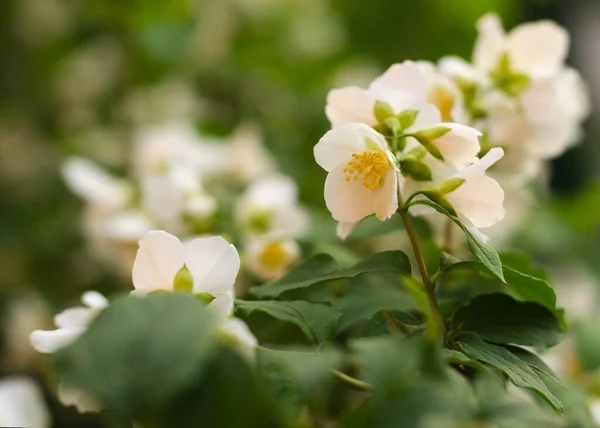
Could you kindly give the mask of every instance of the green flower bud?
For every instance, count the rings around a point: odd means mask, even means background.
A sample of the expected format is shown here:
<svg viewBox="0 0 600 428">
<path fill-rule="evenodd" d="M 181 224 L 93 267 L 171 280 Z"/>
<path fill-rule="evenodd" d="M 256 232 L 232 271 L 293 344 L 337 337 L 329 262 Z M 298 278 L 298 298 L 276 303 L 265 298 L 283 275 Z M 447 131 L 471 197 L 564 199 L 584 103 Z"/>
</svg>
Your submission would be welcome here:
<svg viewBox="0 0 600 428">
<path fill-rule="evenodd" d="M 428 166 L 421 162 L 415 157 L 409 154 L 407 154 L 399 161 L 400 169 L 403 175 L 408 176 L 412 178 L 417 181 L 432 181 L 432 176 L 431 171 Z"/>
<path fill-rule="evenodd" d="M 451 131 L 450 128 L 442 125 L 438 125 L 412 134 L 413 137 L 417 139 L 419 143 L 423 145 L 427 150 L 431 154 L 436 158 L 440 160 L 444 160 L 443 156 L 438 149 L 433 143 L 434 140 L 442 136 Z"/>
<path fill-rule="evenodd" d="M 192 292 L 193 288 L 193 277 L 185 265 L 184 267 L 179 270 L 174 279 L 173 286 L 173 291 L 179 291 Z"/>
<path fill-rule="evenodd" d="M 449 193 L 455 190 L 462 185 L 465 181 L 465 179 L 456 177 L 455 178 L 451 178 L 447 179 L 440 183 L 438 187 L 439 191 L 443 194 Z"/>
<path fill-rule="evenodd" d="M 375 117 L 379 123 L 385 123 L 387 119 L 394 116 L 394 112 L 391 106 L 387 102 L 383 101 L 377 100 L 374 107 L 374 113 Z"/>
</svg>

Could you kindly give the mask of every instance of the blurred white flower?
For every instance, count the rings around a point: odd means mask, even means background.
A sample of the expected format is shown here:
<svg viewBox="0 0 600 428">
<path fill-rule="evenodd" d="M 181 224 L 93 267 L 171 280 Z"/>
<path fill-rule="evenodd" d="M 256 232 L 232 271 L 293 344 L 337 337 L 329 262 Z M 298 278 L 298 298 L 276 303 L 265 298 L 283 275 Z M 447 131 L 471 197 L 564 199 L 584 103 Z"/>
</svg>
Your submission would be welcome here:
<svg viewBox="0 0 600 428">
<path fill-rule="evenodd" d="M 50 428 L 52 425 L 51 415 L 44 400 L 42 393 L 38 385 L 28 378 L 20 376 L 13 376 L 0 379 L 0 425 L 8 427 L 23 427 Z"/>
<path fill-rule="evenodd" d="M 600 425 L 600 399 L 594 399 L 588 404 L 592 418 L 595 424 Z"/>
<path fill-rule="evenodd" d="M 473 63 L 479 69 L 492 72 L 497 69 L 503 55 L 508 55 L 511 70 L 534 78 L 549 77 L 560 71 L 567 55 L 569 44 L 569 36 L 563 28 L 551 21 L 540 21 L 518 25 L 506 35 L 499 17 L 494 14 L 488 14 L 479 19 L 477 26 L 479 35 L 475 45 L 473 56 Z"/>
<path fill-rule="evenodd" d="M 275 233 L 289 237 L 297 237 L 306 231 L 308 226 L 308 216 L 304 209 L 298 204 L 297 186 L 291 178 L 283 175 L 272 175 L 253 181 L 236 205 L 236 222 L 245 234 L 253 235 L 269 233 Z"/>
<path fill-rule="evenodd" d="M 274 280 L 284 275 L 289 269 L 300 257 L 301 251 L 297 242 L 292 239 L 283 239 L 267 235 L 267 236 L 251 239 L 247 244 L 247 267 L 258 277 L 262 280 Z"/>
<path fill-rule="evenodd" d="M 138 252 L 134 262 L 132 276 L 135 292 L 144 294 L 159 290 L 174 291 L 178 289 L 182 289 L 196 293 L 209 293 L 214 299 L 208 305 L 224 317 L 233 309 L 233 286 L 240 267 L 240 260 L 236 248 L 221 237 L 197 238 L 184 245 L 178 238 L 164 231 L 156 230 L 148 232 L 140 242 Z"/>
<path fill-rule="evenodd" d="M 220 334 L 223 341 L 231 345 L 246 358 L 251 361 L 253 361 L 255 357 L 255 350 L 258 343 L 256 338 L 245 323 L 238 318 L 230 317 L 220 324 L 219 329 Z"/>
<path fill-rule="evenodd" d="M 81 299 L 85 306 L 74 307 L 66 310 L 56 315 L 54 319 L 57 329 L 53 330 L 35 330 L 30 335 L 30 340 L 32 345 L 38 352 L 45 353 L 52 353 L 73 343 L 79 336 L 85 332 L 90 322 L 104 309 L 110 304 L 107 299 L 99 293 L 94 291 L 88 291 L 83 294 Z"/>
<path fill-rule="evenodd" d="M 324 190 L 326 204 L 334 219 L 343 223 L 355 223 L 372 214 L 376 214 L 377 218 L 382 221 L 392 216 L 398 208 L 398 178 L 394 155 L 389 150 L 385 138 L 368 126 L 349 122 L 326 133 L 315 146 L 314 151 L 316 162 L 328 172 Z"/>
<path fill-rule="evenodd" d="M 416 64 L 428 81 L 427 102 L 436 106 L 440 112 L 442 122 L 451 122 L 464 123 L 465 117 L 463 96 L 459 88 L 453 80 L 443 73 L 433 64 L 427 61 L 418 61 Z"/>
<path fill-rule="evenodd" d="M 258 128 L 251 124 L 243 124 L 236 129 L 231 137 L 228 147 L 227 161 L 229 169 L 233 175 L 244 181 L 249 181 L 275 173 L 275 163 L 269 152 L 265 148 L 262 142 L 260 132 Z"/>
<path fill-rule="evenodd" d="M 99 412 L 103 409 L 103 405 L 93 396 L 87 392 L 77 388 L 70 387 L 61 382 L 58 387 L 58 397 L 60 402 L 65 406 L 74 406 L 79 413 L 92 412 Z"/>
</svg>

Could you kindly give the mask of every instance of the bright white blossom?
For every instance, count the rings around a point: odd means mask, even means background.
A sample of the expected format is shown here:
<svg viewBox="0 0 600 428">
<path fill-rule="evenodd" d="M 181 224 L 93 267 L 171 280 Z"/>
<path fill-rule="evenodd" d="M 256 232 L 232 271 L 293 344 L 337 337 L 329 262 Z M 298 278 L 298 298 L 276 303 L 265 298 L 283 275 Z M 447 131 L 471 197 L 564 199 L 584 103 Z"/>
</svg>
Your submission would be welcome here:
<svg viewBox="0 0 600 428">
<path fill-rule="evenodd" d="M 314 148 L 315 159 L 320 166 L 328 172 L 325 184 L 325 201 L 334 219 L 343 223 L 355 223 L 372 214 L 376 215 L 379 220 L 384 220 L 392 216 L 398 208 L 398 175 L 394 156 L 389 149 L 384 137 L 364 124 L 350 123 L 335 128 L 324 135 Z"/>
<path fill-rule="evenodd" d="M 19 376 L 0 378 L 0 426 L 11 427 L 25 427 L 48 428 L 52 426 L 51 415 L 46 405 L 42 392 L 36 383 L 28 378 Z"/>
<path fill-rule="evenodd" d="M 233 308 L 234 283 L 240 267 L 240 260 L 236 248 L 221 237 L 198 238 L 184 244 L 176 237 L 164 231 L 158 230 L 148 232 L 144 238 L 140 241 L 137 256 L 134 262 L 132 276 L 135 292 L 144 294 L 159 290 L 176 291 L 176 277 L 185 266 L 191 277 L 191 285 L 186 282 L 190 280 L 184 275 L 182 281 L 185 286 L 190 285 L 192 293 L 209 293 L 214 299 L 208 305 L 225 317 Z"/>
<path fill-rule="evenodd" d="M 250 240 L 247 246 L 248 250 L 247 265 L 251 270 L 255 274 L 262 280 L 273 280 L 283 276 L 294 263 L 299 260 L 301 253 L 298 243 L 292 239 L 281 239 L 271 235 Z"/>
</svg>

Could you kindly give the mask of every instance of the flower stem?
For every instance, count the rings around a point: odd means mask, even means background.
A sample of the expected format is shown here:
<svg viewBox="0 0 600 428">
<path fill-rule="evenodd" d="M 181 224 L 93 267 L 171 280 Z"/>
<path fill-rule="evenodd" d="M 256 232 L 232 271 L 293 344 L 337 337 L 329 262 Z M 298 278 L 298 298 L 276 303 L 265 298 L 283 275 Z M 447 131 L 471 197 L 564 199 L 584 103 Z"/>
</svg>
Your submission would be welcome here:
<svg viewBox="0 0 600 428">
<path fill-rule="evenodd" d="M 406 231 L 409 237 L 422 279 L 430 308 L 441 332 L 444 345 L 446 345 L 446 336 L 447 334 L 445 324 L 441 313 L 439 307 L 435 293 L 434 285 L 430 280 L 419 244 L 417 235 L 410 222 L 407 211 L 400 209 L 399 213 L 402 218 Z"/>
<path fill-rule="evenodd" d="M 339 379 L 345 383 L 353 389 L 365 392 L 370 392 L 374 389 L 370 384 L 366 383 L 337 370 L 332 369 L 332 373 Z"/>
</svg>

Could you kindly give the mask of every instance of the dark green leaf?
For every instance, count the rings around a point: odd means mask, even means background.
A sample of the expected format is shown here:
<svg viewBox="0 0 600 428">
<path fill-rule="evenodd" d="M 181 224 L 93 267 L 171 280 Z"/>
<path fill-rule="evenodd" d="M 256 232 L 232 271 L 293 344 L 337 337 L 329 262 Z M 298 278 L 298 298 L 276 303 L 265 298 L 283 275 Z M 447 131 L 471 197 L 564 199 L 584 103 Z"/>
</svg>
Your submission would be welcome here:
<svg viewBox="0 0 600 428">
<path fill-rule="evenodd" d="M 532 389 L 548 402 L 556 411 L 562 412 L 563 407 L 559 400 L 549 391 L 547 387 L 536 373 L 523 361 L 510 352 L 504 347 L 488 343 L 475 334 L 462 334 L 457 343 L 463 352 L 470 357 L 489 364 L 503 371 L 510 379 L 514 384 L 520 387 Z"/>
<path fill-rule="evenodd" d="M 71 346 L 55 354 L 55 359 L 65 384 L 83 389 L 98 397 L 110 410 L 123 417 L 139 420 L 149 417 L 149 413 L 159 414 L 168 406 L 173 397 L 204 373 L 205 363 L 213 354 L 216 334 L 215 327 L 216 322 L 211 311 L 206 310 L 203 304 L 189 294 L 150 294 L 144 297 L 125 297 L 116 300 L 96 318 L 84 335 Z"/>
<path fill-rule="evenodd" d="M 554 382 L 559 385 L 564 386 L 563 382 L 559 379 L 550 367 L 539 357 L 533 353 L 523 348 L 516 346 L 502 345 L 507 349 L 513 354 L 523 361 L 535 371 L 543 374 L 549 378 Z"/>
<path fill-rule="evenodd" d="M 315 343 L 322 343 L 333 335 L 337 322 L 341 315 L 338 311 L 327 304 L 302 301 L 253 301 L 235 300 L 235 310 L 237 314 L 244 316 L 248 316 L 255 311 L 262 312 L 272 317 L 283 321 L 292 323 L 299 327 L 309 339 Z"/>
<path fill-rule="evenodd" d="M 557 344 L 563 339 L 564 332 L 555 316 L 549 310 L 542 306 L 531 302 L 520 302 L 507 295 L 498 293 L 477 296 L 468 302 L 454 313 L 451 320 L 452 331 L 457 332 L 469 331 L 474 332 L 491 342 L 506 344 L 515 344 L 528 346 L 549 347 Z"/>
<path fill-rule="evenodd" d="M 469 248 L 472 254 L 480 261 L 497 277 L 502 281 L 505 282 L 500 258 L 497 252 L 492 248 L 478 239 L 467 227 L 463 225 L 462 221 L 439 205 L 430 201 L 424 200 L 417 200 L 412 202 L 412 204 L 419 204 L 429 206 L 447 217 L 460 227 L 465 234 Z"/>
<path fill-rule="evenodd" d="M 402 273 L 410 273 L 411 267 L 408 257 L 401 251 L 387 251 L 374 254 L 362 261 L 350 267 L 340 268 L 331 256 L 324 254 L 319 254 L 298 265 L 281 278 L 261 286 L 251 288 L 251 293 L 260 298 L 276 297 L 287 291 L 305 287 L 322 282 L 355 277 L 365 273 L 382 271 Z"/>
<path fill-rule="evenodd" d="M 421 331 L 423 327 L 423 322 L 417 319 L 412 315 L 406 312 L 385 310 L 382 309 L 377 312 L 366 320 L 363 326 L 362 333 L 363 336 L 379 336 L 393 334 L 398 334 L 402 336 L 408 336 L 412 334 L 416 331 Z"/>
</svg>

